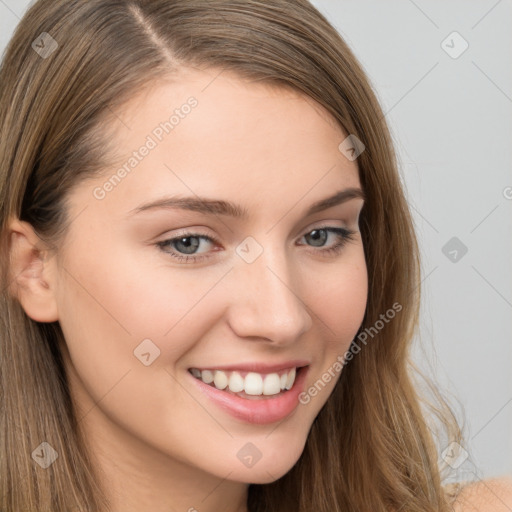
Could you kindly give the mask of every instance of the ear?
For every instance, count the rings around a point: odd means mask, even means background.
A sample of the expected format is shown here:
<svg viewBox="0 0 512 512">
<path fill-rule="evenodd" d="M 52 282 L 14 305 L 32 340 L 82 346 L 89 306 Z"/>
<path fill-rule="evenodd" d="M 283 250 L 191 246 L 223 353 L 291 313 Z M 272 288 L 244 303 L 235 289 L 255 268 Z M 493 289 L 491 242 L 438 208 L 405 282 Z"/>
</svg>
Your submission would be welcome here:
<svg viewBox="0 0 512 512">
<path fill-rule="evenodd" d="M 52 322 L 58 320 L 57 303 L 55 294 L 56 288 L 56 257 L 37 234 L 29 223 L 11 218 L 7 226 L 10 244 L 9 249 L 10 260 L 9 277 L 9 293 L 19 301 L 27 315 L 34 320 L 40 322 Z"/>
</svg>

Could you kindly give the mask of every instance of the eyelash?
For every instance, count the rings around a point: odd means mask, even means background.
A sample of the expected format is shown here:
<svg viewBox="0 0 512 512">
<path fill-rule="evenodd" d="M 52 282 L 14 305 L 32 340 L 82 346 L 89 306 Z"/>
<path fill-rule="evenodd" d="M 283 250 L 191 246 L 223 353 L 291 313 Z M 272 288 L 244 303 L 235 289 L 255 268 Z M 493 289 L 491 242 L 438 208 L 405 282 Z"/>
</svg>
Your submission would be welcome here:
<svg viewBox="0 0 512 512">
<path fill-rule="evenodd" d="M 174 242 L 189 238 L 199 238 L 214 243 L 218 243 L 216 239 L 202 233 L 185 233 L 177 237 L 161 241 L 156 244 L 164 253 L 181 262 L 187 263 L 188 262 L 194 263 L 205 260 L 211 256 L 208 255 L 184 255 L 174 251 L 170 252 L 164 249 Z M 349 241 L 354 241 L 356 232 L 345 228 L 325 226 L 321 226 L 312 230 L 304 235 L 305 236 L 315 231 L 325 231 L 336 234 L 341 239 L 334 245 L 327 249 L 320 249 L 316 251 L 329 256 L 335 256 L 339 254 Z"/>
</svg>

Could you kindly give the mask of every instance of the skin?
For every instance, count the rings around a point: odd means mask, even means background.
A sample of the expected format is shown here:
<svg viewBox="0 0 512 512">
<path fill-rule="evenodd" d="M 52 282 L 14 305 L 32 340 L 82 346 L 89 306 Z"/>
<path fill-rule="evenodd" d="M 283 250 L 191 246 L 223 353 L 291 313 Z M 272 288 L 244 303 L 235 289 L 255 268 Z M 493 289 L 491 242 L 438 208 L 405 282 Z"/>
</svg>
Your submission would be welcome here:
<svg viewBox="0 0 512 512">
<path fill-rule="evenodd" d="M 501 476 L 501 477 L 478 481 L 469 483 L 461 490 L 453 504 L 453 512 L 510 512 L 512 509 L 512 475 Z"/>
<path fill-rule="evenodd" d="M 288 472 L 302 453 L 312 422 L 329 397 L 339 377 L 339 372 L 308 404 L 298 406 L 283 422 L 257 426 L 237 419 L 222 410 L 190 384 L 187 368 L 233 364 L 252 361 L 271 363 L 303 358 L 311 363 L 305 388 L 312 386 L 348 348 L 363 319 L 368 296 L 367 270 L 358 223 L 363 200 L 357 198 L 310 216 L 304 214 L 311 204 L 349 186 L 361 188 L 357 165 L 337 150 L 346 135 L 324 109 L 306 96 L 284 89 L 245 81 L 224 71 L 187 69 L 180 72 L 179 80 L 157 83 L 130 100 L 120 113 L 112 132 L 117 150 L 113 167 L 106 169 L 104 175 L 80 184 L 69 196 L 71 228 L 55 256 L 49 253 L 28 224 L 13 219 L 11 225 L 16 294 L 29 317 L 41 322 L 59 321 L 65 336 L 64 359 L 77 414 L 115 512 L 156 511 L 245 512 L 248 483 L 270 483 Z M 149 133 L 192 95 L 199 103 L 102 201 L 92 195 L 144 142 Z M 250 213 L 246 220 L 176 209 L 150 211 L 131 216 L 129 212 L 144 203 L 170 194 L 197 195 L 237 202 Z M 198 231 L 219 241 L 202 241 L 198 252 L 211 256 L 199 263 L 182 263 L 168 254 L 184 247 L 159 248 L 155 243 Z M 325 226 L 349 228 L 356 233 L 337 254 L 324 255 L 320 250 L 334 246 L 339 238 L 331 232 L 320 247 L 308 233 Z M 256 260 L 249 264 L 235 252 L 238 245 L 250 235 L 264 250 Z M 133 354 L 144 338 L 157 345 L 161 354 L 147 367 Z M 249 441 L 263 454 L 253 467 L 245 467 L 236 454 Z"/>
</svg>

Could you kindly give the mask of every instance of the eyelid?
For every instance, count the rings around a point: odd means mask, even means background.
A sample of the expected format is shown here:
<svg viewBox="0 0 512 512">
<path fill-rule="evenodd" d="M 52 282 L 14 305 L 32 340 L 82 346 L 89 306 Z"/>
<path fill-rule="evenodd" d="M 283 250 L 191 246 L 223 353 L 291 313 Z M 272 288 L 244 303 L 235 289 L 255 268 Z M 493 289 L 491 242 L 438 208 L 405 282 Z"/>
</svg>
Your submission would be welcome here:
<svg viewBox="0 0 512 512">
<path fill-rule="evenodd" d="M 193 236 L 210 238 L 212 242 L 214 242 L 220 246 L 220 240 L 214 235 L 209 233 L 202 227 L 197 228 L 193 227 L 188 228 L 181 228 L 174 234 L 165 235 L 170 232 L 166 230 L 163 234 L 158 236 L 158 238 L 163 237 L 161 242 L 172 240 L 182 237 L 191 237 Z M 307 234 L 316 229 L 329 228 L 327 227 L 338 228 L 343 228 L 347 230 L 352 229 L 348 226 L 349 222 L 345 222 L 345 225 L 339 226 L 332 224 L 335 222 L 340 222 L 340 219 L 331 221 L 327 220 L 315 221 L 307 227 L 300 230 L 295 238 L 299 238 Z M 357 219 L 356 220 L 356 224 L 355 231 L 359 230 Z"/>
<path fill-rule="evenodd" d="M 335 258 L 339 256 L 347 245 L 355 240 L 359 230 L 353 230 L 349 228 L 332 225 L 327 223 L 307 229 L 300 237 L 301 238 L 317 230 L 323 230 L 335 235 L 340 239 L 333 245 L 325 247 L 321 246 L 317 249 L 313 246 L 304 245 L 309 248 L 309 253 L 330 258 Z M 212 253 L 216 250 L 204 253 L 199 253 L 185 254 L 175 250 L 167 251 L 163 247 L 172 246 L 172 243 L 183 238 L 192 238 L 205 239 L 215 244 L 219 243 L 216 239 L 208 234 L 200 233 L 199 230 L 195 231 L 189 230 L 176 235 L 173 237 L 165 239 L 155 244 L 162 252 L 167 253 L 170 258 L 179 261 L 181 265 L 190 262 L 190 264 L 200 263 L 213 257 Z"/>
</svg>

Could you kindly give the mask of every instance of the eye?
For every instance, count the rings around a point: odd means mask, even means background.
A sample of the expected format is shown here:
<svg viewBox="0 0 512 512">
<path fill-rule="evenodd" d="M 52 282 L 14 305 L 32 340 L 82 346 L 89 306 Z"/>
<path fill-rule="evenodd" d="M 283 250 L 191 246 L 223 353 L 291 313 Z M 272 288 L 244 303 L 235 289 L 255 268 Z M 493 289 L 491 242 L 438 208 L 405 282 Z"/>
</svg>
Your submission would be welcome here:
<svg viewBox="0 0 512 512">
<path fill-rule="evenodd" d="M 216 240 L 209 236 L 201 233 L 185 233 L 177 237 L 162 241 L 156 244 L 163 251 L 175 259 L 186 262 L 190 261 L 197 262 L 209 257 L 208 255 L 199 255 L 195 252 L 201 245 L 201 241 L 205 241 L 211 243 L 216 243 Z M 168 251 L 168 246 L 175 250 Z"/>
<path fill-rule="evenodd" d="M 197 252 L 197 249 L 209 244 L 218 244 L 217 240 L 210 236 L 203 233 L 182 233 L 180 236 L 162 241 L 156 244 L 161 250 L 173 258 L 181 262 L 190 262 L 195 263 L 206 259 L 212 256 L 210 251 Z M 339 254 L 348 242 L 355 239 L 356 232 L 345 228 L 328 226 L 322 226 L 309 232 L 301 237 L 307 240 L 313 245 L 310 246 L 320 248 L 312 252 L 324 254 L 325 255 L 335 255 Z M 326 247 L 326 243 L 329 239 L 329 235 L 334 235 L 334 244 Z"/>
<path fill-rule="evenodd" d="M 318 252 L 325 255 L 338 255 L 349 241 L 355 240 L 356 231 L 350 230 L 345 228 L 328 226 L 321 226 L 323 227 L 316 228 L 302 237 L 313 242 L 313 247 L 322 247 Z M 328 248 L 324 248 L 325 242 L 329 238 L 329 234 L 335 235 L 335 243 Z"/>
</svg>

